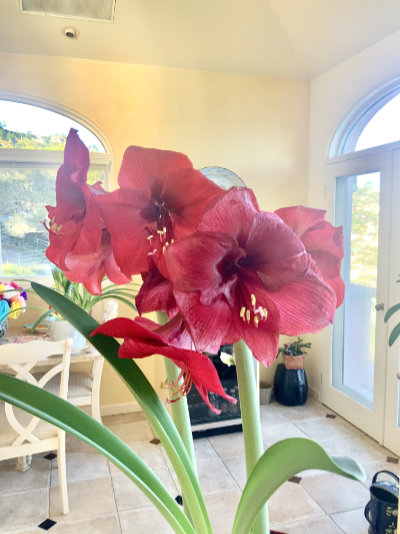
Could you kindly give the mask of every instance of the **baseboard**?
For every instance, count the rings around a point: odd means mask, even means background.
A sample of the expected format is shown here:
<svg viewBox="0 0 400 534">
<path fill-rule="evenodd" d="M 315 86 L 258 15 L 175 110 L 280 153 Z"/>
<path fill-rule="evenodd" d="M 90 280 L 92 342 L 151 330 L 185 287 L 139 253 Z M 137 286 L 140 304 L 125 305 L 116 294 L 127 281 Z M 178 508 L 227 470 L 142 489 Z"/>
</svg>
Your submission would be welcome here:
<svg viewBox="0 0 400 534">
<path fill-rule="evenodd" d="M 105 405 L 101 405 L 101 416 L 107 416 L 121 414 L 136 412 L 140 412 L 141 410 L 140 405 L 136 402 L 130 402 L 126 403 L 110 404 Z"/>
<path fill-rule="evenodd" d="M 308 387 L 309 395 L 312 398 L 320 402 L 321 400 L 320 390 L 309 385 Z"/>
</svg>

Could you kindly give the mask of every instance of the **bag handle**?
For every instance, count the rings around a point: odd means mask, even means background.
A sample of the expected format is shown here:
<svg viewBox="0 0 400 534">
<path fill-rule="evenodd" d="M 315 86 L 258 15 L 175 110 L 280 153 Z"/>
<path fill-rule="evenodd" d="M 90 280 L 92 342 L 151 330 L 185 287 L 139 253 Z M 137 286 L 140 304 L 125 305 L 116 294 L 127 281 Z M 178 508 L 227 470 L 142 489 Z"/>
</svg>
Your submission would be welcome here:
<svg viewBox="0 0 400 534">
<path fill-rule="evenodd" d="M 395 479 L 397 486 L 399 486 L 399 478 L 397 475 L 390 471 L 386 470 L 381 470 L 374 474 L 372 481 L 372 484 L 376 483 L 377 479 L 380 474 L 386 474 L 390 476 Z"/>
<path fill-rule="evenodd" d="M 369 513 L 371 509 L 374 504 L 372 500 L 370 501 L 369 501 L 365 507 L 364 512 L 365 517 L 368 522 L 370 525 L 369 532 L 371 528 L 372 530 L 371 534 L 377 534 L 376 531 L 374 524 L 372 522 L 369 517 Z"/>
</svg>

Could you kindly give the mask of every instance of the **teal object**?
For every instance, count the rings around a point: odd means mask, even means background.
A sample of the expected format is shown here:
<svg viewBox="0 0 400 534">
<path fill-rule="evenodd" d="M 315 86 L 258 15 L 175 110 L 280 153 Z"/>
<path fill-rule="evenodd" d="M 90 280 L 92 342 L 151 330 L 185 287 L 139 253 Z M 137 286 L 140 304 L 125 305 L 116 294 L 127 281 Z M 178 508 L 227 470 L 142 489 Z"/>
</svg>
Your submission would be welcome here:
<svg viewBox="0 0 400 534">
<path fill-rule="evenodd" d="M 7 315 L 10 309 L 10 307 L 8 303 L 5 299 L 1 299 L 0 302 L 0 322 L 3 322 L 3 320 L 6 320 Z"/>
</svg>

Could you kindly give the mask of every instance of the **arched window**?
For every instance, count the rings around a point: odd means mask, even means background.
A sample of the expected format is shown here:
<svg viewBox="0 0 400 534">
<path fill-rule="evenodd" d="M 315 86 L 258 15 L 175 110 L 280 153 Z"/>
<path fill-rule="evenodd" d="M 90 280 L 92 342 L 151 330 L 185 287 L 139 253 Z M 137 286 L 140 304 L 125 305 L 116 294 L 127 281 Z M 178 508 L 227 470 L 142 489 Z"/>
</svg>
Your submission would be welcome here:
<svg viewBox="0 0 400 534">
<path fill-rule="evenodd" d="M 400 140 L 400 81 L 398 80 L 386 87 L 382 88 L 378 92 L 371 95 L 360 103 L 340 126 L 334 137 L 330 148 L 329 157 L 334 157 L 395 142 Z"/>
<path fill-rule="evenodd" d="M 47 214 L 46 205 L 55 205 L 55 181 L 57 170 L 63 160 L 63 152 L 67 135 L 71 127 L 77 129 L 80 137 L 90 150 L 91 166 L 87 182 L 92 183 L 100 180 L 106 188 L 111 159 L 106 149 L 106 143 L 79 119 L 67 117 L 64 110 L 48 109 L 26 101 L 20 102 L 9 99 L 0 99 L 0 274 L 4 276 L 21 277 L 49 274 L 51 266 L 44 254 L 48 244 L 48 234 L 42 223 Z"/>
</svg>

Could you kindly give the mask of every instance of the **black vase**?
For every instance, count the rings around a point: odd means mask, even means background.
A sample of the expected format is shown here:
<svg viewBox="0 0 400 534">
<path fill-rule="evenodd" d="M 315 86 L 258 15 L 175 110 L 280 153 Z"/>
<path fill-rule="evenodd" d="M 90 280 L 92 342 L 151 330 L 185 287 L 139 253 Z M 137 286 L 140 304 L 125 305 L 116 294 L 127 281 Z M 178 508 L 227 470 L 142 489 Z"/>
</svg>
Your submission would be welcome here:
<svg viewBox="0 0 400 534">
<path fill-rule="evenodd" d="M 306 402 L 308 394 L 308 385 L 306 375 L 304 369 L 286 369 L 284 364 L 278 364 L 275 374 L 274 381 L 274 395 L 277 401 L 286 406 L 293 406 L 302 405 Z"/>
</svg>

